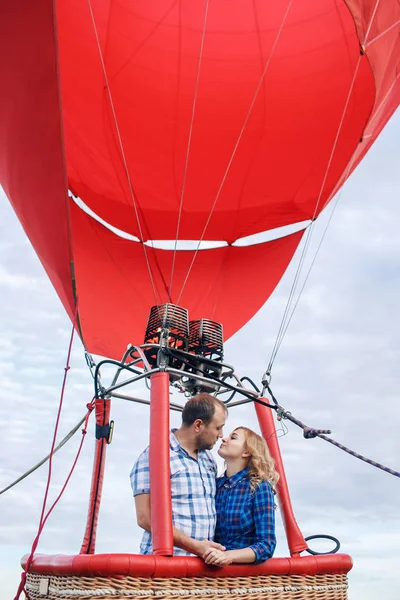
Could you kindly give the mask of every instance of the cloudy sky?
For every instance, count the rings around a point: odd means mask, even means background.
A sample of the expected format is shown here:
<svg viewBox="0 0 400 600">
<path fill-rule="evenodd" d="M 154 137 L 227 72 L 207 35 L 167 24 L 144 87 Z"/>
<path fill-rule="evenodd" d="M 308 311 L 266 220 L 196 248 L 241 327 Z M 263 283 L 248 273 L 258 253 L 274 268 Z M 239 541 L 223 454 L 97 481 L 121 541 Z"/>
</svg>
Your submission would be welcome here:
<svg viewBox="0 0 400 600">
<path fill-rule="evenodd" d="M 273 389 L 281 404 L 310 426 L 332 429 L 334 439 L 379 462 L 400 471 L 399 400 L 400 378 L 400 149 L 400 113 L 395 115 L 365 160 L 345 186 L 323 244 L 273 368 Z M 4 194 L 0 190 L 0 396 L 2 412 L 0 443 L 0 488 L 5 487 L 49 452 L 71 327 L 61 305 Z M 304 534 L 329 533 L 341 539 L 342 550 L 354 558 L 354 568 L 350 575 L 350 600 L 398 600 L 397 570 L 400 563 L 399 479 L 366 465 L 321 440 L 304 440 L 299 429 L 289 424 L 289 432 L 280 439 L 296 517 Z M 148 407 L 114 400 L 112 414 L 116 424 L 114 440 L 109 450 L 96 552 L 137 552 L 141 533 L 135 523 L 129 479 L 130 469 L 140 450 L 147 444 Z M 37 529 L 47 472 L 45 466 L 0 498 L 0 600 L 12 598 L 19 582 L 19 557 L 28 552 Z M 268 363 L 295 271 L 296 259 L 271 299 L 252 321 L 226 345 L 226 361 L 235 365 L 239 375 L 248 375 L 259 381 Z M 85 524 L 94 440 L 92 422 L 78 466 L 64 496 L 48 522 L 39 547 L 39 552 L 78 554 Z M 81 345 L 76 340 L 60 429 L 60 439 L 80 420 L 92 395 L 92 380 L 85 363 Z M 79 441 L 77 434 L 56 456 L 51 497 L 55 498 L 73 461 Z M 226 431 L 241 423 L 257 428 L 251 405 L 231 410 Z M 311 261 L 329 215 L 329 210 L 319 219 L 308 256 Z M 278 514 L 279 543 L 276 556 L 288 555 L 282 525 Z M 179 415 L 173 413 L 172 423 L 178 425 Z"/>
</svg>

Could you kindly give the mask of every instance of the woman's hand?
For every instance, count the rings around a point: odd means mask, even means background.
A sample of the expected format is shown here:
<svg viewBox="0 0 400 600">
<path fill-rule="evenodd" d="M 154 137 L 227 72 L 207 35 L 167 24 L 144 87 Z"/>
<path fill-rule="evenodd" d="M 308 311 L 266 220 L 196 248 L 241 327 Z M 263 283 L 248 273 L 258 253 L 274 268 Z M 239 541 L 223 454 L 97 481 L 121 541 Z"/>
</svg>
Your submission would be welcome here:
<svg viewBox="0 0 400 600">
<path fill-rule="evenodd" d="M 232 563 L 232 558 L 230 558 L 228 551 L 222 551 L 214 548 L 210 548 L 204 553 L 203 558 L 206 563 L 212 565 L 220 567 L 226 566 Z"/>
<path fill-rule="evenodd" d="M 222 551 L 226 550 L 225 549 L 225 546 L 210 540 L 204 539 L 204 540 L 200 542 L 196 542 L 196 549 L 195 553 L 199 556 L 204 558 L 204 557 L 210 550 L 215 549 Z"/>
</svg>

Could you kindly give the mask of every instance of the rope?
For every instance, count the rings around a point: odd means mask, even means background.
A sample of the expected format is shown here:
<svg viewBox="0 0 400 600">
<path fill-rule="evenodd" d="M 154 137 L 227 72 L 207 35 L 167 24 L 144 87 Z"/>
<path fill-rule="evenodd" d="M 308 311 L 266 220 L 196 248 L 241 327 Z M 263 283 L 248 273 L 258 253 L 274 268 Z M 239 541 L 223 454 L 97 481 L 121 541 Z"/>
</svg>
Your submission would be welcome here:
<svg viewBox="0 0 400 600">
<path fill-rule="evenodd" d="M 206 27 L 208 14 L 209 0 L 207 0 L 205 10 L 202 33 L 197 73 L 191 118 L 186 155 L 183 179 L 177 225 L 174 249 L 170 279 L 169 290 L 168 290 L 170 302 L 172 301 L 172 288 L 177 248 L 178 239 L 185 191 L 188 166 L 192 136 L 195 111 L 196 107 L 201 65 L 203 53 Z"/>
<path fill-rule="evenodd" d="M 306 279 L 297 299 L 295 306 L 288 320 L 289 313 L 305 260 L 310 244 L 317 212 L 330 168 L 336 149 L 342 127 L 358 72 L 362 56 L 360 55 L 358 59 L 344 107 L 328 162 L 320 189 L 317 201 L 314 210 L 311 223 L 308 227 L 306 239 L 295 275 L 283 316 L 280 325 L 267 370 L 270 372 L 287 329 L 297 305 L 306 282 L 320 248 L 319 246 L 306 278 Z M 326 233 L 325 229 L 322 240 L 324 239 Z"/>
<path fill-rule="evenodd" d="M 324 241 L 337 207 L 341 198 L 343 191 L 343 187 L 341 187 L 334 201 L 332 210 L 312 260 L 305 277 L 303 283 L 292 310 L 290 314 L 287 318 L 286 323 L 280 337 L 279 342 L 276 341 L 267 370 L 270 373 L 273 363 L 275 360 L 281 346 L 283 340 L 291 322 L 305 287 L 315 263 L 320 250 Z M 346 180 L 354 163 L 356 156 L 356 150 L 355 150 L 346 170 L 344 178 Z"/>
<path fill-rule="evenodd" d="M 46 462 L 50 458 L 50 454 L 49 454 L 38 463 L 27 471 L 16 480 L 5 488 L 0 491 L 0 495 L 1 495 L 13 487 L 31 474 Z M 53 452 L 53 455 L 67 443 L 79 429 L 86 419 L 86 414 L 77 424 L 63 439 L 55 448 Z"/>
<path fill-rule="evenodd" d="M 32 563 L 37 546 L 45 524 L 47 521 L 50 515 L 61 498 L 69 482 L 78 461 L 83 445 L 87 431 L 87 428 L 89 417 L 95 406 L 95 401 L 94 399 L 87 405 L 88 411 L 85 418 L 85 424 L 82 430 L 82 437 L 74 461 L 63 486 L 60 492 L 41 522 L 37 535 L 32 545 L 31 552 L 27 560 L 24 572 L 21 575 L 21 582 L 14 600 L 18 600 L 18 599 L 22 590 L 26 594 L 27 600 L 31 600 L 26 590 L 25 585 L 27 573 Z"/>
<path fill-rule="evenodd" d="M 367 42 L 368 37 L 372 27 L 373 22 L 375 18 L 376 14 L 380 1 L 381 0 L 377 0 L 375 5 L 374 10 L 372 14 L 368 28 L 365 35 L 364 40 L 362 45 L 365 46 Z"/>
<path fill-rule="evenodd" d="M 32 473 L 45 463 L 50 458 L 50 453 L 40 461 L 40 462 L 27 471 L 16 480 L 5 488 L 0 491 L 0 495 L 1 495 L 13 487 Z M 77 424 L 63 439 L 53 451 L 53 455 L 67 443 L 73 436 L 84 422 L 86 418 L 86 414 Z"/>
<path fill-rule="evenodd" d="M 61 391 L 58 410 L 56 420 L 50 453 L 48 476 L 39 524 L 37 535 L 32 545 L 31 552 L 26 565 L 25 569 L 21 575 L 21 580 L 14 600 L 18 600 L 22 591 L 24 592 L 29 600 L 29 597 L 25 589 L 26 575 L 33 558 L 43 527 L 45 521 L 52 508 L 50 510 L 46 517 L 45 516 L 46 507 L 52 475 L 52 469 L 53 457 L 59 425 L 65 390 L 68 373 L 70 366 L 70 360 L 78 312 L 78 302 L 75 308 L 75 312 L 69 344 Z"/>
<path fill-rule="evenodd" d="M 141 242 L 152 287 L 156 306 L 158 303 L 156 289 L 145 244 L 144 243 L 144 238 L 139 216 L 137 204 L 132 185 L 131 179 L 125 154 L 114 104 L 103 57 L 93 12 L 91 2 L 91 0 L 88 0 L 88 3 L 90 12 L 95 35 L 105 81 L 116 130 L 122 158 L 125 172 L 127 179 L 131 198 L 135 212 Z"/>
<path fill-rule="evenodd" d="M 361 460 L 394 476 L 400 478 L 400 472 L 394 470 L 387 467 L 354 451 L 332 439 L 322 434 L 317 433 L 316 436 L 328 442 L 344 451 L 349 454 Z"/>
<path fill-rule="evenodd" d="M 359 68 L 361 60 L 364 50 L 358 58 L 356 67 L 339 126 L 320 191 L 319 195 L 307 236 L 306 241 L 295 276 L 281 323 L 273 349 L 267 371 L 270 372 L 278 351 L 291 321 L 310 273 L 332 217 L 333 213 L 324 232 L 316 253 L 299 294 L 294 307 L 288 319 L 289 310 L 292 304 L 295 291 L 304 262 L 306 253 L 310 243 L 314 225 L 316 212 L 319 205 L 330 167 L 335 151 L 348 106 Z M 363 50 L 368 46 L 368 37 L 370 33 L 372 25 L 376 15 L 380 0 L 377 0 L 362 44 L 360 43 Z M 348 167 L 348 173 L 355 157 L 355 151 Z"/>
<path fill-rule="evenodd" d="M 252 111 L 271 61 L 292 4 L 293 0 L 289 0 L 286 11 L 284 15 L 279 29 L 270 52 L 260 79 L 241 129 L 224 174 L 209 214 L 201 236 L 180 291 L 176 304 L 178 305 L 197 256 L 200 246 L 209 224 L 216 205 L 227 177 L 241 140 Z"/>
<path fill-rule="evenodd" d="M 384 36 L 390 31 L 396 27 L 400 24 L 400 20 L 398 20 L 395 22 L 374 38 L 367 43 L 365 47 L 366 48 L 368 48 L 374 43 L 380 39 Z"/>
<path fill-rule="evenodd" d="M 324 430 L 312 428 L 307 426 L 278 404 L 276 399 L 273 395 L 269 386 L 264 384 L 264 389 L 267 389 L 273 400 L 276 404 L 277 416 L 278 420 L 287 419 L 299 427 L 303 430 L 303 434 L 306 439 L 310 439 L 318 437 L 328 442 L 349 454 L 371 465 L 399 478 L 400 478 L 400 472 L 396 471 L 385 466 L 354 451 L 334 440 L 326 435 L 331 433 L 330 430 Z"/>
</svg>

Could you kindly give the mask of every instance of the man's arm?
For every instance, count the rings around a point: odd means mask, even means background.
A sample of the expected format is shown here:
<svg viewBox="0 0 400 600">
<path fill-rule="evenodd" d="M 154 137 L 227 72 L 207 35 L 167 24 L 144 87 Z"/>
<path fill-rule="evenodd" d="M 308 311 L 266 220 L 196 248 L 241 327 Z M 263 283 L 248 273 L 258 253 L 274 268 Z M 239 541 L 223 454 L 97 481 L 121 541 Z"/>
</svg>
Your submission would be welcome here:
<svg viewBox="0 0 400 600">
<path fill-rule="evenodd" d="M 173 527 L 173 540 L 174 546 L 181 548 L 188 552 L 202 557 L 207 550 L 211 548 L 215 548 L 221 550 L 226 550 L 223 546 L 212 541 L 207 540 L 199 541 L 192 538 L 181 532 L 175 527 Z M 137 522 L 140 527 L 151 533 L 150 502 L 150 494 L 140 494 L 135 496 L 135 501 L 137 518 Z"/>
<path fill-rule="evenodd" d="M 140 494 L 135 496 L 135 504 L 136 510 L 137 524 L 143 529 L 150 533 L 151 533 L 150 507 L 150 494 Z"/>
</svg>

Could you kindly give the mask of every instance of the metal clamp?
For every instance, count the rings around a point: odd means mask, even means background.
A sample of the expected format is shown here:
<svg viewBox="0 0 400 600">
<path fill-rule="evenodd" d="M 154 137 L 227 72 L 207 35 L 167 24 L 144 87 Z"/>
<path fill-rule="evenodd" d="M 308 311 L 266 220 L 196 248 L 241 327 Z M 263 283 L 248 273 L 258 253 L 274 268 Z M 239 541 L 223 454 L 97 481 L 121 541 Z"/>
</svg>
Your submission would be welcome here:
<svg viewBox="0 0 400 600">
<path fill-rule="evenodd" d="M 109 422 L 111 423 L 101 426 L 97 424 L 96 423 L 96 428 L 95 435 L 97 440 L 104 438 L 106 439 L 107 444 L 110 444 L 112 440 L 114 428 L 114 422 L 113 420 Z"/>
</svg>

